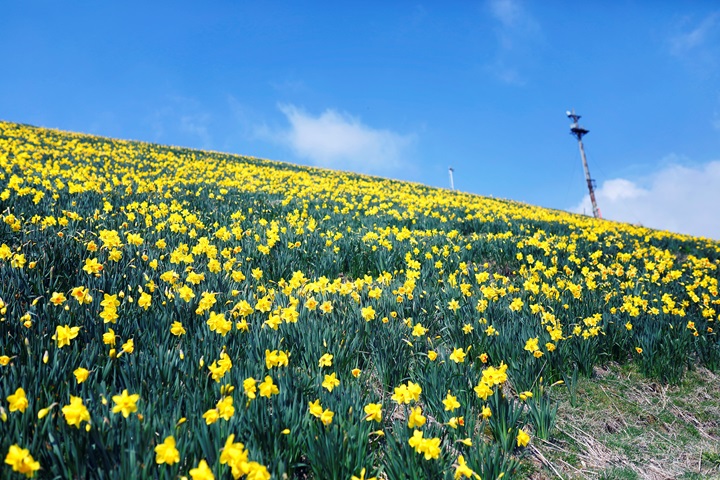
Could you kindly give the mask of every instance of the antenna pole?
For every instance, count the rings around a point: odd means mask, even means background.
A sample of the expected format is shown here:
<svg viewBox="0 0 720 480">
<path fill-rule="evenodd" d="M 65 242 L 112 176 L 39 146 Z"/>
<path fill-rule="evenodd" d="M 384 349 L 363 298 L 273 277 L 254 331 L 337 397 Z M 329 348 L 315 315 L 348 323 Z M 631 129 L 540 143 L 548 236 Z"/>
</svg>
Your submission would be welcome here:
<svg viewBox="0 0 720 480">
<path fill-rule="evenodd" d="M 450 187 L 451 190 L 454 190 L 454 186 L 453 175 L 454 169 L 451 167 L 448 168 L 449 173 Z"/>
<path fill-rule="evenodd" d="M 572 119 L 573 122 L 570 128 L 571 134 L 577 138 L 581 155 L 587 185 L 592 206 L 593 214 L 594 218 L 602 218 L 600 211 L 597 205 L 594 191 L 595 181 L 591 178 L 587 161 L 582 140 L 582 137 L 590 131 L 579 125 L 578 120 L 582 116 L 575 114 L 574 110 L 571 112 L 567 111 L 567 116 Z"/>
</svg>

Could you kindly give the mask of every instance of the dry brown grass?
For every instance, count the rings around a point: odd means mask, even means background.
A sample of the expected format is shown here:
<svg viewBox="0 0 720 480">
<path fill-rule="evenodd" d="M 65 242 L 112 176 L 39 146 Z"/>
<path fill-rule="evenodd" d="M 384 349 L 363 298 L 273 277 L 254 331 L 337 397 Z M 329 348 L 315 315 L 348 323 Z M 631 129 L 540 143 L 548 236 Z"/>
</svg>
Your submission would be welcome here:
<svg viewBox="0 0 720 480">
<path fill-rule="evenodd" d="M 703 479 L 720 478 L 720 376 L 703 369 L 690 372 L 679 386 L 666 386 L 644 378 L 631 366 L 610 365 L 606 368 L 596 370 L 594 378 L 580 380 L 576 406 L 570 405 L 568 396 L 561 393 L 555 438 L 548 442 L 536 440 L 532 452 L 532 459 L 536 466 L 536 471 L 532 478 L 540 479 L 549 478 L 576 479 L 586 478 L 609 479 Z"/>
</svg>

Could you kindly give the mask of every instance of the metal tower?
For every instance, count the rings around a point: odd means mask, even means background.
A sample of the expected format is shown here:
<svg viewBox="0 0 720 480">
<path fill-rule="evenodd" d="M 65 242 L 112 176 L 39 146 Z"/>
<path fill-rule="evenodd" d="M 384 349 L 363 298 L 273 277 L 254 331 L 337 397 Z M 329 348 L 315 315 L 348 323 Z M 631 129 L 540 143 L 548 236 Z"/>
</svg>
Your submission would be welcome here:
<svg viewBox="0 0 720 480">
<path fill-rule="evenodd" d="M 448 168 L 449 173 L 450 187 L 451 190 L 454 190 L 454 186 L 453 175 L 454 169 L 451 167 Z"/>
<path fill-rule="evenodd" d="M 581 155 L 585 175 L 590 198 L 592 203 L 593 215 L 596 218 L 602 218 L 601 214 L 596 202 L 594 190 L 595 186 L 595 181 L 591 178 L 587 161 L 582 141 L 582 137 L 590 131 L 580 126 L 578 121 L 582 116 L 575 114 L 574 109 L 572 112 L 568 111 L 566 113 L 568 117 L 572 119 L 573 122 L 570 127 L 571 134 L 577 138 Z"/>
</svg>

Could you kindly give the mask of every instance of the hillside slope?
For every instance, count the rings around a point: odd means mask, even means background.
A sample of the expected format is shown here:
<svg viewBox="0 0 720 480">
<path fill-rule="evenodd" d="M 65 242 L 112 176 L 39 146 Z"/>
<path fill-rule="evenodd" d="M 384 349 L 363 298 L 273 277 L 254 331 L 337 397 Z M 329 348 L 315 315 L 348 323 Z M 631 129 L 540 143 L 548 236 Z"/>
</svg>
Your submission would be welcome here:
<svg viewBox="0 0 720 480">
<path fill-rule="evenodd" d="M 499 200 L 408 183 L 230 155 L 81 135 L 0 122 L 0 455 L 6 455 L 1 477 L 78 478 L 212 478 L 210 473 L 225 478 L 409 478 L 522 477 L 529 474 L 528 451 L 535 441 L 553 437 L 559 388 L 574 397 L 582 380 L 607 363 L 633 366 L 644 377 L 676 385 L 689 368 L 720 369 L 718 270 L 720 243 Z"/>
</svg>

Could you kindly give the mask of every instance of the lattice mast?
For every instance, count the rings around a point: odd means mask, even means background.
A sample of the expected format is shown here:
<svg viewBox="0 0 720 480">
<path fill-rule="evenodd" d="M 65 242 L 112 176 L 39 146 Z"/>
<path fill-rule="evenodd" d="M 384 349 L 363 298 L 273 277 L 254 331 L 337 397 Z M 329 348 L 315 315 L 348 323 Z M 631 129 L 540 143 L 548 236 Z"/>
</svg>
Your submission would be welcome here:
<svg viewBox="0 0 720 480">
<path fill-rule="evenodd" d="M 578 121 L 582 116 L 575 114 L 574 109 L 572 112 L 568 111 L 566 112 L 567 116 L 574 122 L 570 125 L 571 134 L 577 138 L 581 155 L 585 176 L 593 211 L 593 216 L 596 218 L 602 218 L 596 200 L 594 191 L 595 187 L 595 181 L 591 178 L 587 161 L 582 140 L 582 137 L 590 131 L 580 126 Z"/>
</svg>

